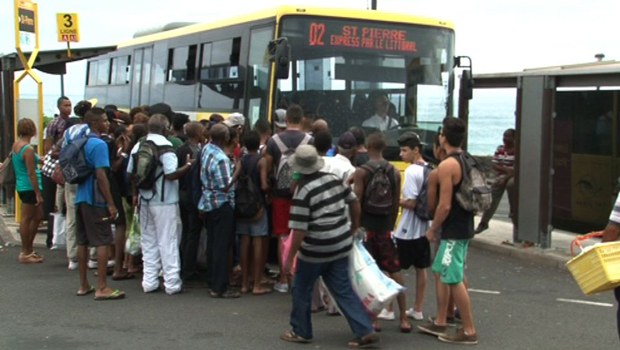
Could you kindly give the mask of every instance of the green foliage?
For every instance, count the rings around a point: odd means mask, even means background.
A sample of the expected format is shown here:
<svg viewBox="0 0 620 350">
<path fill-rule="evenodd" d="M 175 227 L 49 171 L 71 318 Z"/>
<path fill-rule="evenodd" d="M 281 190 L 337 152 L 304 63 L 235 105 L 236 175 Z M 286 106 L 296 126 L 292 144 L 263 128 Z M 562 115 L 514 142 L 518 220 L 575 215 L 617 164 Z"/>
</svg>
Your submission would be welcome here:
<svg viewBox="0 0 620 350">
<path fill-rule="evenodd" d="M 53 121 L 54 117 L 53 116 L 49 117 L 51 116 L 44 116 L 43 120 L 44 128 L 48 126 L 50 122 L 51 123 Z"/>
</svg>

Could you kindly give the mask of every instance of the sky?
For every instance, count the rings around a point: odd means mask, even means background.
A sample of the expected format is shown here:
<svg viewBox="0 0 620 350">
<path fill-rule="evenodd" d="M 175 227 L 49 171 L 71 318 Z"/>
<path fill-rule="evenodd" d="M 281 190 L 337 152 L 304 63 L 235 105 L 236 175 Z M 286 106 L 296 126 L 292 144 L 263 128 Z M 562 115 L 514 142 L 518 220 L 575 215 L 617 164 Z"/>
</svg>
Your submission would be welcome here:
<svg viewBox="0 0 620 350">
<path fill-rule="evenodd" d="M 379 10 L 440 18 L 454 22 L 456 34 L 456 54 L 470 56 L 473 60 L 473 73 L 485 73 L 519 71 L 528 68 L 589 62 L 594 61 L 594 54 L 604 53 L 606 60 L 620 60 L 620 19 L 620 0 L 591 0 L 587 1 L 567 0 L 436 0 L 377 0 Z M 179 1 L 157 0 L 38 0 L 41 50 L 54 50 L 66 48 L 66 44 L 57 42 L 55 13 L 75 13 L 79 14 L 81 42 L 71 46 L 76 48 L 114 45 L 132 38 L 133 34 L 138 30 L 173 22 L 208 22 L 281 5 L 302 5 L 310 3 L 314 6 L 333 7 L 334 0 L 293 1 L 261 0 L 214 1 L 210 0 L 187 0 Z M 0 0 L 0 54 L 15 52 L 13 0 Z M 86 65 L 81 62 L 67 65 L 66 95 L 83 95 Z M 45 94 L 58 94 L 60 90 L 60 77 L 42 74 Z M 370 0 L 338 0 L 338 7 L 365 9 L 370 6 Z M 22 85 L 22 93 L 36 93 L 36 85 L 30 81 Z"/>
</svg>

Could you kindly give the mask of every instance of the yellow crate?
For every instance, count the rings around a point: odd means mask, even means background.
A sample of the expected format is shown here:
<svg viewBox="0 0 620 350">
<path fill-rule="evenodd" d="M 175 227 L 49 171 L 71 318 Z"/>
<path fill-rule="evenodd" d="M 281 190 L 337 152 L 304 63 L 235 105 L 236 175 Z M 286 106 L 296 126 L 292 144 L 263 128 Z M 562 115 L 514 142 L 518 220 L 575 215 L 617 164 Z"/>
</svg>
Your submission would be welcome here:
<svg viewBox="0 0 620 350">
<path fill-rule="evenodd" d="M 613 289 L 620 286 L 620 242 L 613 242 L 598 245 L 587 251 L 571 259 L 566 265 L 569 270 L 577 282 L 584 294 L 591 295 Z"/>
</svg>

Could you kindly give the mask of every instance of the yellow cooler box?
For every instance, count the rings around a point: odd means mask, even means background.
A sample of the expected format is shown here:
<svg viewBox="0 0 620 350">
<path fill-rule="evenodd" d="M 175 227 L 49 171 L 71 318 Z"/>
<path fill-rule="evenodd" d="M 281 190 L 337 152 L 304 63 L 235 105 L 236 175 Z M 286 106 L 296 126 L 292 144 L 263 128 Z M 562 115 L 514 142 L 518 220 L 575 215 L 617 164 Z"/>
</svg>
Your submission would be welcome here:
<svg viewBox="0 0 620 350">
<path fill-rule="evenodd" d="M 614 242 L 599 244 L 586 251 L 570 260 L 566 265 L 569 270 L 577 282 L 584 294 L 591 295 L 613 289 L 620 286 L 620 241 Z"/>
</svg>

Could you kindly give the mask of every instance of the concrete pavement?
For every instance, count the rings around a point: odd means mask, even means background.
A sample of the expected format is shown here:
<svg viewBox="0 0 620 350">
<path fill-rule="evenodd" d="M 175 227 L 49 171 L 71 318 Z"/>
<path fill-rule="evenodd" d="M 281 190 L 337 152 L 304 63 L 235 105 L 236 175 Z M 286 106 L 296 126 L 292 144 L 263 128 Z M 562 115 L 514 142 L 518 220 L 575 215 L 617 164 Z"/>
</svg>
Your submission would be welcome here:
<svg viewBox="0 0 620 350">
<path fill-rule="evenodd" d="M 245 295 L 236 301 L 208 298 L 204 281 L 190 285 L 187 293 L 169 296 L 162 292 L 143 294 L 138 280 L 109 283 L 113 288 L 122 288 L 127 294 L 126 300 L 102 302 L 94 301 L 92 296 L 77 297 L 78 279 L 77 272 L 66 270 L 66 259 L 63 251 L 41 251 L 45 256 L 45 263 L 38 265 L 22 265 L 17 262 L 18 247 L 8 247 L 0 251 L 0 350 L 54 349 L 292 349 L 344 349 L 352 335 L 343 317 L 331 317 L 319 312 L 313 316 L 315 340 L 310 346 L 289 344 L 279 340 L 278 335 L 288 329 L 288 318 L 291 307 L 291 294 L 275 294 L 259 297 Z M 469 256 L 467 274 L 477 330 L 480 337 L 479 349 L 508 350 L 543 349 L 547 350 L 618 349 L 619 342 L 615 326 L 615 309 L 611 293 L 590 297 L 584 297 L 567 271 L 471 247 Z M 418 333 L 401 334 L 396 321 L 382 321 L 382 349 L 458 349 L 453 345 L 440 343 L 433 337 Z M 424 306 L 425 316 L 434 315 L 435 302 L 434 288 L 429 285 Z M 406 285 L 413 286 L 415 273 L 410 270 L 405 272 Z M 413 290 L 408 290 L 407 295 L 409 301 L 413 300 Z M 97 282 L 90 272 L 91 283 Z"/>
</svg>

